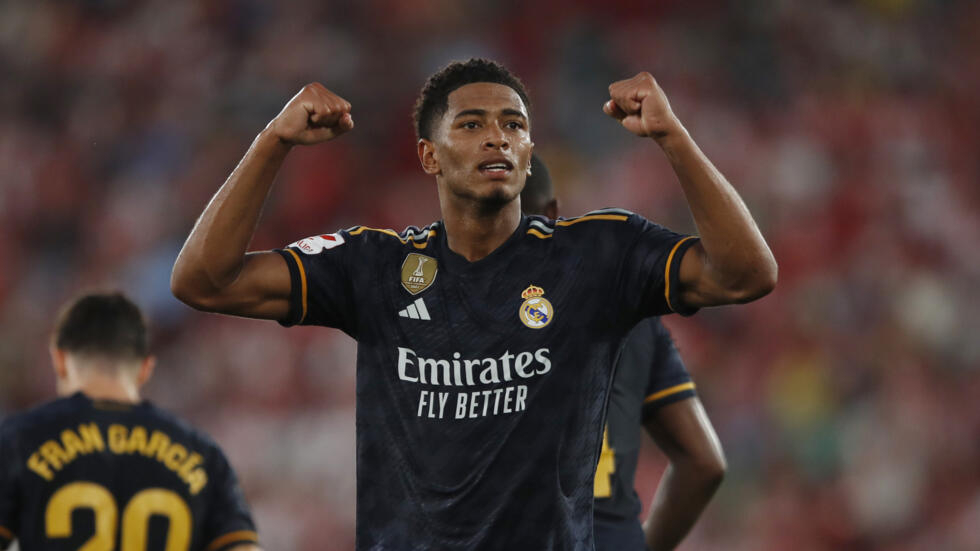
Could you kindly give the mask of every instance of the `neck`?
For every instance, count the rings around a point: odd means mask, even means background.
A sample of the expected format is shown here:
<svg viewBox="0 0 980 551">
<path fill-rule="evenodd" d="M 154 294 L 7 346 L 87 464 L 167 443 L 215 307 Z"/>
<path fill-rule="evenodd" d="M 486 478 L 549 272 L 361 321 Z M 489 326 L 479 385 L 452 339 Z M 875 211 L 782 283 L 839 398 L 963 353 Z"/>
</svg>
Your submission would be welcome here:
<svg viewBox="0 0 980 551">
<path fill-rule="evenodd" d="M 102 400 L 134 404 L 140 402 L 140 398 L 139 393 L 135 386 L 120 385 L 116 386 L 112 385 L 90 384 L 86 384 L 78 389 L 91 399 L 96 400 Z"/>
<path fill-rule="evenodd" d="M 70 373 L 66 379 L 59 381 L 59 394 L 66 396 L 80 391 L 93 400 L 103 400 L 127 403 L 136 403 L 140 402 L 139 387 L 136 381 L 136 373 L 137 367 L 129 367 L 84 365 L 69 358 Z"/>
<path fill-rule="evenodd" d="M 477 201 L 452 198 L 440 188 L 440 203 L 446 231 L 448 247 L 471 263 L 486 257 L 504 243 L 513 233 L 519 225 L 521 218 L 520 201 L 518 197 L 507 203 L 490 207 Z"/>
</svg>

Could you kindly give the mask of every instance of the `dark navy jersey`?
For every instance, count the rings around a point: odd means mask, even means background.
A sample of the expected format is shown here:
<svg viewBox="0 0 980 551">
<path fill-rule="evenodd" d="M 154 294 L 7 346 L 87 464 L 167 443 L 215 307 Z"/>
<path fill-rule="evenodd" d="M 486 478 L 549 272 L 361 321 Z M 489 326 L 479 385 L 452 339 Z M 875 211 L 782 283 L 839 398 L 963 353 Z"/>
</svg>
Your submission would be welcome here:
<svg viewBox="0 0 980 551">
<path fill-rule="evenodd" d="M 674 345 L 669 332 L 657 317 L 642 320 L 631 332 L 624 343 L 618 359 L 607 412 L 605 433 L 594 485 L 596 523 L 604 528 L 596 531 L 596 551 L 615 550 L 624 551 L 645 549 L 638 518 L 642 505 L 634 488 L 634 480 L 639 454 L 642 423 L 648 422 L 660 407 L 695 396 L 694 385 Z M 624 547 L 622 541 L 627 534 L 635 541 L 635 534 L 640 534 L 637 547 Z"/>
<path fill-rule="evenodd" d="M 403 233 L 360 227 L 301 240 L 281 251 L 290 269 L 293 285 L 290 313 L 284 323 L 339 327 L 358 341 L 357 382 L 357 550 L 486 550 L 491 549 L 592 550 L 592 482 L 599 450 L 605 401 L 615 356 L 627 331 L 643 317 L 684 309 L 677 296 L 679 261 L 694 239 L 678 235 L 626 211 L 610 209 L 565 221 L 523 216 L 515 233 L 487 257 L 471 263 L 448 248 L 444 226 L 439 221 L 421 230 L 410 228 Z"/>
<path fill-rule="evenodd" d="M 50 551 L 86 549 L 179 550 L 219 551 L 233 545 L 258 541 L 254 525 L 233 471 L 222 452 L 210 438 L 148 402 L 133 404 L 91 400 L 80 392 L 7 419 L 0 426 L 0 549 L 6 548 L 15 537 L 22 551 L 44 550 Z"/>
</svg>

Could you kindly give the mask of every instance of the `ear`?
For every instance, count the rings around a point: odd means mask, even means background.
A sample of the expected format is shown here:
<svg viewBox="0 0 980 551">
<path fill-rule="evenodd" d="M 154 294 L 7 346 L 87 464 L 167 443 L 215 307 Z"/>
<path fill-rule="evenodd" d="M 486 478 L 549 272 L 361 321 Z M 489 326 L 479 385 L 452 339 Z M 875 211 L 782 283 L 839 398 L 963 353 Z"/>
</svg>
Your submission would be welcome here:
<svg viewBox="0 0 980 551">
<path fill-rule="evenodd" d="M 137 388 L 141 388 L 151 377 L 156 364 L 156 358 L 153 356 L 148 356 L 142 363 L 136 378 Z"/>
<path fill-rule="evenodd" d="M 417 146 L 419 159 L 423 169 L 428 175 L 436 175 L 440 173 L 439 163 L 436 154 L 434 145 L 430 140 L 424 139 L 419 139 Z"/>
<path fill-rule="evenodd" d="M 56 377 L 59 381 L 65 381 L 68 377 L 68 372 L 66 364 L 65 352 L 52 345 L 49 348 L 49 352 L 51 357 L 54 370 Z"/>
<path fill-rule="evenodd" d="M 557 219 L 559 210 L 558 200 L 557 198 L 553 198 L 547 202 L 544 208 L 544 214 L 550 219 Z"/>
</svg>

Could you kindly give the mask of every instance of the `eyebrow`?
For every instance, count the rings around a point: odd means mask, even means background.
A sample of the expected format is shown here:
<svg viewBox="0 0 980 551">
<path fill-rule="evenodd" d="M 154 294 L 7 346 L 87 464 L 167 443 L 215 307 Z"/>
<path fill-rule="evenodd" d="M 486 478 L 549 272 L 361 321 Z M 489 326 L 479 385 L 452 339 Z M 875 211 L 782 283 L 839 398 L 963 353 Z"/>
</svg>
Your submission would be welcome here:
<svg viewBox="0 0 980 551">
<path fill-rule="evenodd" d="M 467 116 L 476 116 L 483 117 L 487 115 L 487 111 L 483 109 L 468 109 L 461 111 L 455 115 L 454 120 Z M 506 116 L 516 116 L 526 120 L 527 117 L 521 111 L 510 108 L 506 108 L 502 110 L 502 114 Z"/>
</svg>

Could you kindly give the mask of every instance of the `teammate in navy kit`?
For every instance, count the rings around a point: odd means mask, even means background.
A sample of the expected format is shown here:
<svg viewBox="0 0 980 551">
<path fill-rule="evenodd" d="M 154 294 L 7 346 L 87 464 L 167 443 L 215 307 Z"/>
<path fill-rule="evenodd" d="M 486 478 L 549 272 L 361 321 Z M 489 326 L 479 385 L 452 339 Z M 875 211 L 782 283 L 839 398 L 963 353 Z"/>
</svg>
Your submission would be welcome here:
<svg viewBox="0 0 980 551">
<path fill-rule="evenodd" d="M 594 484 L 595 545 L 597 551 L 638 551 L 648 549 L 659 551 L 674 549 L 689 531 L 721 483 L 726 467 L 724 456 L 715 432 L 695 392 L 694 384 L 685 368 L 668 331 L 656 316 L 643 320 L 630 332 L 620 352 L 609 397 L 603 441 Z M 642 528 L 638 519 L 642 506 L 633 484 L 639 454 L 641 425 L 669 458 L 669 465 L 659 487 L 648 517 Z M 546 165 L 534 154 L 521 199 L 523 212 L 553 219 L 558 218 L 558 204 Z"/>
<path fill-rule="evenodd" d="M 604 111 L 637 135 L 653 138 L 667 155 L 685 191 L 702 238 L 678 235 L 624 210 L 610 209 L 567 220 L 546 222 L 521 215 L 519 198 L 533 149 L 527 94 L 519 80 L 497 63 L 477 59 L 451 64 L 428 79 L 416 107 L 417 150 L 423 170 L 435 178 L 443 220 L 399 233 L 362 226 L 301 240 L 279 251 L 245 252 L 277 171 L 293 146 L 328 141 L 354 128 L 350 103 L 316 83 L 305 86 L 264 129 L 197 221 L 174 266 L 171 284 L 175 296 L 200 310 L 339 328 L 358 340 L 357 409 L 357 548 L 361 550 L 487 549 L 592 550 L 592 479 L 600 448 L 603 411 L 615 355 L 629 330 L 642 318 L 670 312 L 693 313 L 698 307 L 754 300 L 772 290 L 776 277 L 775 261 L 738 194 L 712 166 L 671 111 L 665 95 L 648 72 L 613 84 Z"/>
<path fill-rule="evenodd" d="M 155 360 L 148 354 L 145 324 L 137 307 L 120 294 L 91 294 L 78 299 L 60 315 L 51 350 L 60 398 L 24 413 L 9 417 L 0 426 L 0 549 L 6 549 L 16 538 L 22 551 L 97 550 L 258 551 L 256 530 L 233 470 L 217 445 L 207 436 L 139 397 L 139 389 L 151 375 Z"/>
</svg>

